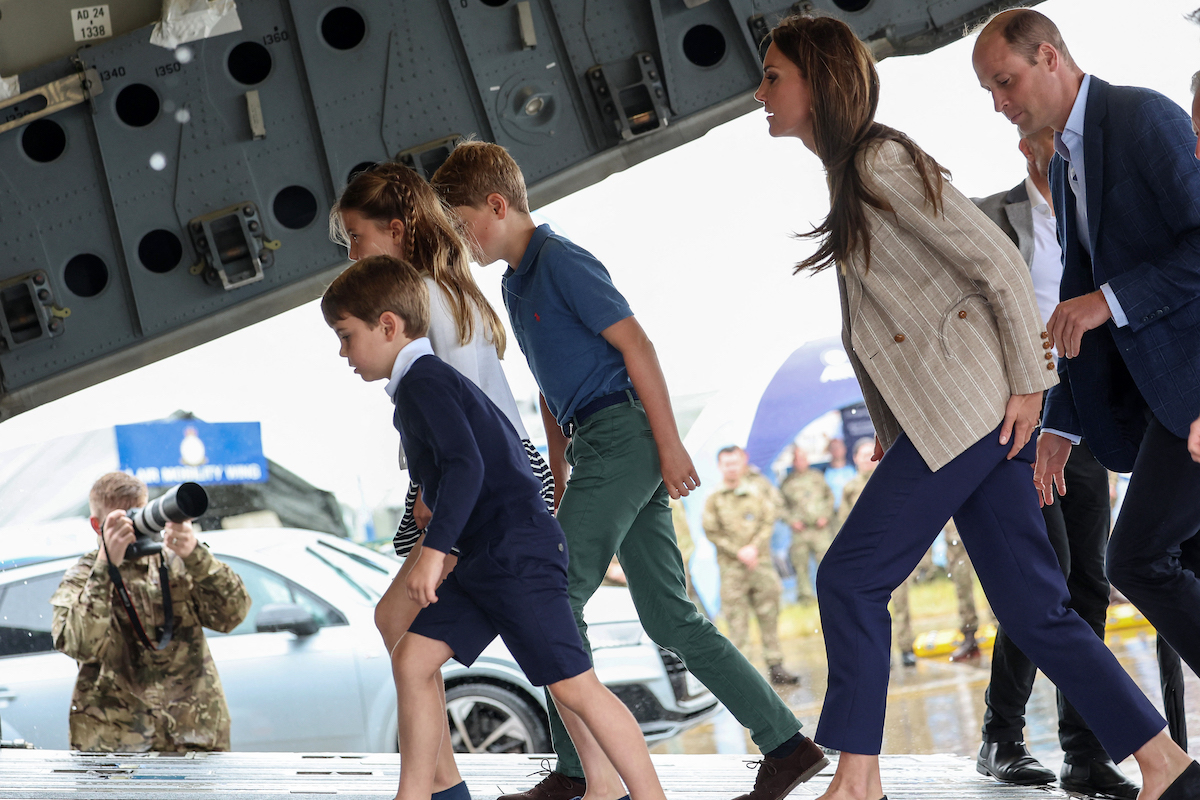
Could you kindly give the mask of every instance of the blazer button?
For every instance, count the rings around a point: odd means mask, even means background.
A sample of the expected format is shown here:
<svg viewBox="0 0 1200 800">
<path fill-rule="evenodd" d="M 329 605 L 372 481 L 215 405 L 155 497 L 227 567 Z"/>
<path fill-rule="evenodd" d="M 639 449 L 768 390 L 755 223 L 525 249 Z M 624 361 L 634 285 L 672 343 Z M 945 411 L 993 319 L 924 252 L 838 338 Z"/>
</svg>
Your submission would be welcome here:
<svg viewBox="0 0 1200 800">
<path fill-rule="evenodd" d="M 906 335 L 898 333 L 894 337 L 894 341 L 898 343 L 903 343 L 906 339 Z"/>
<path fill-rule="evenodd" d="M 1048 339 L 1048 332 L 1044 331 L 1040 332 L 1040 337 L 1043 339 Z"/>
<path fill-rule="evenodd" d="M 1053 358 L 1053 354 L 1049 352 L 1045 352 L 1044 356 L 1046 360 L 1052 360 Z"/>
<path fill-rule="evenodd" d="M 1047 363 L 1045 367 L 1049 370 L 1054 370 L 1055 368 L 1054 364 L 1052 363 Z"/>
<path fill-rule="evenodd" d="M 1048 349 L 1047 350 L 1051 348 L 1051 343 L 1047 341 L 1044 341 L 1042 345 L 1044 349 Z"/>
<path fill-rule="evenodd" d="M 967 317 L 967 312 L 964 310 L 960 310 L 958 313 L 958 317 L 961 319 L 966 319 Z"/>
</svg>

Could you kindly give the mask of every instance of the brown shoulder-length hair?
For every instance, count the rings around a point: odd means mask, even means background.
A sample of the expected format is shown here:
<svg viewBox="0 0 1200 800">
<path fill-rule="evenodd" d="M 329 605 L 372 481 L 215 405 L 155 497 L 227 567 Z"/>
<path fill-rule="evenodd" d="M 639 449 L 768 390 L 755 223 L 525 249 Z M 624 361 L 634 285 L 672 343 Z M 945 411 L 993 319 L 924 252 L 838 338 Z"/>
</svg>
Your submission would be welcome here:
<svg viewBox="0 0 1200 800">
<path fill-rule="evenodd" d="M 479 312 L 487 328 L 484 336 L 495 345 L 499 357 L 503 358 L 506 345 L 506 333 L 498 315 L 486 299 L 470 272 L 468 247 L 446 206 L 426 180 L 407 165 L 385 161 L 357 174 L 345 188 L 331 210 L 329 221 L 331 239 L 344 246 L 349 246 L 349 238 L 341 217 L 343 211 L 353 210 L 368 220 L 387 226 L 395 218 L 404 224 L 404 260 L 410 262 L 420 273 L 430 276 L 449 298 L 460 345 L 467 345 L 475 335 L 475 310 Z"/>
<path fill-rule="evenodd" d="M 876 142 L 896 141 L 908 152 L 923 183 L 925 198 L 935 213 L 940 213 L 943 182 L 950 174 L 903 133 L 874 121 L 879 95 L 879 79 L 871 54 L 846 23 L 833 18 L 795 15 L 783 19 L 771 32 L 771 40 L 781 54 L 795 64 L 811 87 L 813 129 L 817 154 L 826 169 L 830 194 L 830 213 L 822 223 L 798 237 L 819 240 L 817 252 L 796 265 L 795 272 L 807 269 L 815 273 L 846 260 L 861 247 L 868 271 L 871 264 L 871 246 L 865 206 L 892 213 L 889 203 L 872 192 L 864 183 L 856 160 L 858 153 Z"/>
</svg>

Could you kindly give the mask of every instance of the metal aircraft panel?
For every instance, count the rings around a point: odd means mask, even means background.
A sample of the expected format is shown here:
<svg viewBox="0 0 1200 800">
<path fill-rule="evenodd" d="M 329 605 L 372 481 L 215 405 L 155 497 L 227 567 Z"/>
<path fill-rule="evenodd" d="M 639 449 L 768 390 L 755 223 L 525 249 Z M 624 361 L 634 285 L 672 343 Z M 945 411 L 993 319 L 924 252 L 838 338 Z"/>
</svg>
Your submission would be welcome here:
<svg viewBox="0 0 1200 800">
<path fill-rule="evenodd" d="M 755 106 L 751 94 L 760 77 L 759 42 L 778 18 L 796 11 L 836 15 L 848 21 L 879 57 L 926 52 L 962 36 L 968 26 L 1005 7 L 1036 4 L 1036 0 L 608 0 L 242 0 L 236 4 L 241 30 L 199 39 L 175 50 L 150 44 L 150 28 L 122 24 L 65 58 L 61 14 L 49 14 L 42 60 L 34 43 L 22 42 L 20 94 L 0 103 L 0 419 L 221 335 L 314 298 L 344 264 L 344 253 L 328 240 L 326 219 L 331 203 L 355 170 L 391 157 L 431 175 L 460 136 L 472 135 L 506 145 L 524 169 L 535 208 L 694 138 Z M 110 19 L 134 20 L 145 0 L 114 0 Z"/>
</svg>

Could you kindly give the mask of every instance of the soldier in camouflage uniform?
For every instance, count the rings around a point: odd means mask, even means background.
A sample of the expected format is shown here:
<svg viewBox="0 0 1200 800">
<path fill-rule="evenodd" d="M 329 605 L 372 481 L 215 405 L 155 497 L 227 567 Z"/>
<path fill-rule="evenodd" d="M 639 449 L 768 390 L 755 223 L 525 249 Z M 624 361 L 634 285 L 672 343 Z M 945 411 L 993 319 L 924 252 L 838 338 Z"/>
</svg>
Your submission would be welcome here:
<svg viewBox="0 0 1200 800">
<path fill-rule="evenodd" d="M 730 639 L 739 650 L 745 651 L 749 642 L 749 616 L 752 610 L 758 620 L 762 639 L 764 657 L 772 683 L 797 683 L 798 678 L 785 670 L 778 634 L 778 619 L 782 586 L 772 563 L 770 548 L 773 527 L 782 510 L 782 501 L 773 485 L 764 476 L 749 471 L 745 452 L 740 447 L 726 447 L 719 452 L 718 461 L 724 484 L 706 497 L 703 519 L 705 534 L 716 548 L 721 580 L 722 609 L 730 628 Z"/>
<path fill-rule="evenodd" d="M 802 602 L 814 600 L 813 583 L 808 568 L 810 556 L 818 567 L 832 541 L 834 530 L 831 524 L 835 522 L 834 495 L 821 473 L 809 468 L 807 455 L 800 446 L 795 446 L 793 471 L 782 482 L 780 490 L 786 509 L 785 518 L 791 529 L 792 537 L 789 555 L 797 577 L 797 599 Z"/>
<path fill-rule="evenodd" d="M 82 557 L 66 574 L 54 596 L 52 633 L 55 647 L 76 660 L 80 666 L 69 717 L 72 750 L 116 752 L 181 751 L 218 751 L 230 748 L 230 718 L 219 677 L 204 636 L 203 626 L 227 633 L 243 621 L 252 603 L 239 576 L 198 545 L 190 523 L 170 523 L 164 532 L 163 556 L 167 559 L 174 620 L 173 639 L 160 651 L 150 650 L 138 639 L 109 575 L 104 545 L 119 571 L 140 622 L 151 640 L 164 619 L 157 557 L 125 561 L 125 550 L 135 537 L 125 510 L 145 505 L 148 491 L 142 482 L 124 473 L 109 473 L 98 480 L 90 493 L 91 524 L 97 530 L 100 548 Z"/>
<path fill-rule="evenodd" d="M 952 518 L 944 529 L 946 547 L 947 569 L 955 587 L 958 604 L 960 621 L 964 640 L 949 657 L 949 661 L 956 662 L 979 657 L 980 651 L 975 636 L 979 623 L 978 615 L 974 596 L 974 572 L 965 548 Z"/>
</svg>

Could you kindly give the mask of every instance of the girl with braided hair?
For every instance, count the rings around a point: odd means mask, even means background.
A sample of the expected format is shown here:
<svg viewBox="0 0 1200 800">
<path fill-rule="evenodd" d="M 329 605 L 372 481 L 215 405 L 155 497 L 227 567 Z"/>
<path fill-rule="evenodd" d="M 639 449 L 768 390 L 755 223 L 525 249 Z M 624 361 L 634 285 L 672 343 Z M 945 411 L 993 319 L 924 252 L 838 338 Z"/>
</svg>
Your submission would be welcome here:
<svg viewBox="0 0 1200 800">
<path fill-rule="evenodd" d="M 435 354 L 477 385 L 510 421 L 524 443 L 534 473 L 542 482 L 542 495 L 552 512 L 554 491 L 552 472 L 530 441 L 500 363 L 507 341 L 504 327 L 469 271 L 469 249 L 439 196 L 419 174 L 401 163 L 385 162 L 354 175 L 329 214 L 330 238 L 346 247 L 351 262 L 372 255 L 386 255 L 410 262 L 423 276 L 430 295 L 430 327 L 428 336 Z M 410 483 L 404 512 L 393 542 L 398 555 L 410 557 L 377 606 L 374 621 L 392 655 L 420 608 L 405 592 L 405 577 L 420 553 L 425 528 L 432 514 L 421 500 L 419 487 Z M 469 800 L 469 794 L 455 764 L 448 726 L 442 730 L 443 746 L 439 751 L 434 800 Z M 452 570 L 457 560 L 454 552 L 446 558 L 445 574 Z M 401 468 L 407 467 L 401 451 Z"/>
</svg>

